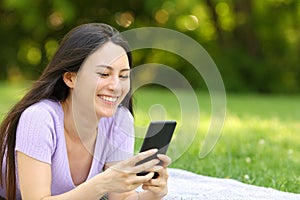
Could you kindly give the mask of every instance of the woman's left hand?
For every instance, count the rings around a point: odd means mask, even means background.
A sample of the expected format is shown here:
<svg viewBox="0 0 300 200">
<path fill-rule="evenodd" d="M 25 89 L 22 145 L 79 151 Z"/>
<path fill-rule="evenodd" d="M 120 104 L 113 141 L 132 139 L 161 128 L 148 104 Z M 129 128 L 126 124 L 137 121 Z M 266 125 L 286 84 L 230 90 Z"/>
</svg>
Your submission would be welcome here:
<svg viewBox="0 0 300 200">
<path fill-rule="evenodd" d="M 158 198 L 161 198 L 167 194 L 168 192 L 167 182 L 169 175 L 167 171 L 167 168 L 168 166 L 171 162 L 171 158 L 166 155 L 160 154 L 158 154 L 157 157 L 163 162 L 162 166 L 157 166 L 153 167 L 151 171 L 156 172 L 160 175 L 155 179 L 152 179 L 147 182 L 145 182 L 142 186 L 143 189 L 152 193 L 153 193 L 154 196 Z"/>
</svg>

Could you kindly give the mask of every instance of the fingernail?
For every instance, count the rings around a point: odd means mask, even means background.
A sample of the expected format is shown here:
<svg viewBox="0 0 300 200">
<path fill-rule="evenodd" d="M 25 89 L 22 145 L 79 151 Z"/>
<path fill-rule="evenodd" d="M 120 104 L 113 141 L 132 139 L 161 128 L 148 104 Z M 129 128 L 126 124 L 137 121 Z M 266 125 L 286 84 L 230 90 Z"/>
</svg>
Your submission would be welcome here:
<svg viewBox="0 0 300 200">
<path fill-rule="evenodd" d="M 154 148 L 156 149 L 152 149 L 151 152 L 152 153 L 154 153 L 158 151 L 158 149 Z"/>
<path fill-rule="evenodd" d="M 165 158 L 165 155 L 163 154 L 157 154 L 157 157 L 160 158 Z"/>
</svg>

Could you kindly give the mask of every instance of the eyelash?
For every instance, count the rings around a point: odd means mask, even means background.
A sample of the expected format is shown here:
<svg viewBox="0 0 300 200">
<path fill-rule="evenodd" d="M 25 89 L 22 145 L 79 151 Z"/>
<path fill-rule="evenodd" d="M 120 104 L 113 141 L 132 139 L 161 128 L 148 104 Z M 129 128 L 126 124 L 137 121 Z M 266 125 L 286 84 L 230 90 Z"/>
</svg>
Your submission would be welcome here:
<svg viewBox="0 0 300 200">
<path fill-rule="evenodd" d="M 110 75 L 108 73 L 96 73 L 102 78 L 106 78 Z M 126 79 L 130 78 L 129 77 L 129 75 L 123 75 L 125 76 L 120 75 L 119 78 Z"/>
<path fill-rule="evenodd" d="M 109 75 L 110 74 L 104 73 L 96 73 L 101 77 L 108 77 Z"/>
</svg>

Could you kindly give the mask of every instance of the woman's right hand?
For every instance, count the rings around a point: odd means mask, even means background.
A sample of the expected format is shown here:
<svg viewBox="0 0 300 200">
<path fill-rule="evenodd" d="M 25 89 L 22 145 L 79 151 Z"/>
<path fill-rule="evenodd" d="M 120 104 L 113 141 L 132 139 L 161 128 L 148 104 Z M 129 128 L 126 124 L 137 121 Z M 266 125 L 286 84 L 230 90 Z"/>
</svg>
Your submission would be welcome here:
<svg viewBox="0 0 300 200">
<path fill-rule="evenodd" d="M 159 159 L 154 159 L 144 163 L 136 166 L 136 163 L 156 153 L 158 149 L 153 149 L 138 154 L 126 160 L 118 162 L 115 164 L 108 167 L 102 174 L 102 178 L 107 192 L 115 192 L 119 193 L 126 192 L 133 190 L 142 184 L 149 181 L 153 176 L 155 172 L 150 172 L 146 175 L 142 176 L 137 176 L 136 174 L 142 171 L 147 171 L 154 168 L 160 166 L 154 166 L 159 163 Z"/>
</svg>

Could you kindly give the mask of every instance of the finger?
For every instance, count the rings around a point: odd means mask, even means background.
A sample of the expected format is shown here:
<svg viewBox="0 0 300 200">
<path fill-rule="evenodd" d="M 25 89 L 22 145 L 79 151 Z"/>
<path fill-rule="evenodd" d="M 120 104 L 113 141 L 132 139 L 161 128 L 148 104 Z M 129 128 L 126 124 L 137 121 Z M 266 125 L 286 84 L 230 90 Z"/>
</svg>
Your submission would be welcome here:
<svg viewBox="0 0 300 200">
<path fill-rule="evenodd" d="M 161 166 L 156 166 L 158 167 L 154 166 L 153 168 L 148 171 L 150 171 L 155 172 L 155 176 L 152 178 L 155 179 L 164 178 L 165 176 L 164 170 L 165 172 L 166 170 L 166 168 L 164 168 Z"/>
<path fill-rule="evenodd" d="M 149 170 L 160 162 L 160 160 L 158 159 L 155 159 L 148 161 L 142 164 L 136 166 L 132 168 L 132 170 L 134 173 L 138 173 L 144 171 L 151 171 Z"/>
<path fill-rule="evenodd" d="M 156 194 L 157 195 L 162 197 L 166 195 L 168 192 L 168 187 L 163 187 L 147 186 L 143 186 L 141 187 L 145 190 L 151 191 L 151 192 Z"/>
<path fill-rule="evenodd" d="M 129 165 L 128 164 L 132 166 L 136 164 L 138 162 L 143 160 L 148 157 L 150 157 L 150 156 L 155 154 L 155 152 L 156 154 L 158 150 L 156 149 L 150 149 L 152 150 L 148 150 L 140 153 L 135 156 L 132 157 L 128 159 L 124 162 L 125 165 Z"/>
<path fill-rule="evenodd" d="M 156 165 L 152 167 L 149 169 L 149 171 L 154 172 L 158 172 L 158 173 L 162 171 L 164 168 L 163 167 L 159 165 Z"/>
<path fill-rule="evenodd" d="M 132 173 L 130 169 L 127 168 L 122 165 L 114 165 L 110 167 L 109 167 L 107 171 L 112 170 L 116 171 L 120 173 L 120 172 L 124 174 L 128 174 Z"/>
<path fill-rule="evenodd" d="M 142 152 L 141 152 L 135 156 L 134 155 L 133 160 L 137 163 L 149 157 L 153 157 L 158 151 L 158 149 L 153 149 L 149 150 L 146 151 Z"/>
<path fill-rule="evenodd" d="M 143 184 L 141 183 L 149 182 L 152 178 L 154 176 L 154 172 L 150 172 L 145 175 L 143 176 L 136 176 L 133 182 L 136 183 Z"/>
<path fill-rule="evenodd" d="M 147 184 L 152 185 L 157 185 L 157 186 L 161 185 L 160 183 L 164 184 L 165 183 L 166 183 L 169 177 L 169 175 L 167 169 L 160 166 L 155 166 L 148 171 L 150 171 L 156 173 L 158 173 L 158 176 L 154 177 L 156 178 L 153 178 L 147 182 Z"/>
<path fill-rule="evenodd" d="M 165 185 L 166 185 L 167 181 L 167 179 L 163 178 L 162 178 L 161 174 L 158 178 L 154 179 L 153 178 L 148 181 L 149 182 L 145 182 L 142 184 L 146 185 L 151 186 L 161 187 Z"/>
<path fill-rule="evenodd" d="M 126 182 L 130 185 L 140 185 L 151 180 L 154 174 L 154 172 L 150 172 L 142 176 L 136 176 L 138 175 L 130 176 L 128 179 L 127 177 L 127 181 Z"/>
<path fill-rule="evenodd" d="M 154 178 L 152 178 L 153 182 L 151 182 L 152 184 L 159 185 L 159 182 L 162 181 L 164 183 L 166 183 L 169 177 L 169 176 L 168 172 L 166 168 L 163 168 L 159 170 L 154 173 L 159 173 L 157 174 L 159 175 Z"/>
<path fill-rule="evenodd" d="M 162 190 L 162 188 L 160 187 L 149 185 L 142 185 L 142 189 L 150 191 L 154 193 L 160 193 Z"/>
<path fill-rule="evenodd" d="M 166 167 L 171 164 L 171 158 L 169 156 L 162 154 L 157 154 L 157 156 L 162 162 L 163 160 L 163 162 L 162 166 L 165 167 Z"/>
</svg>

